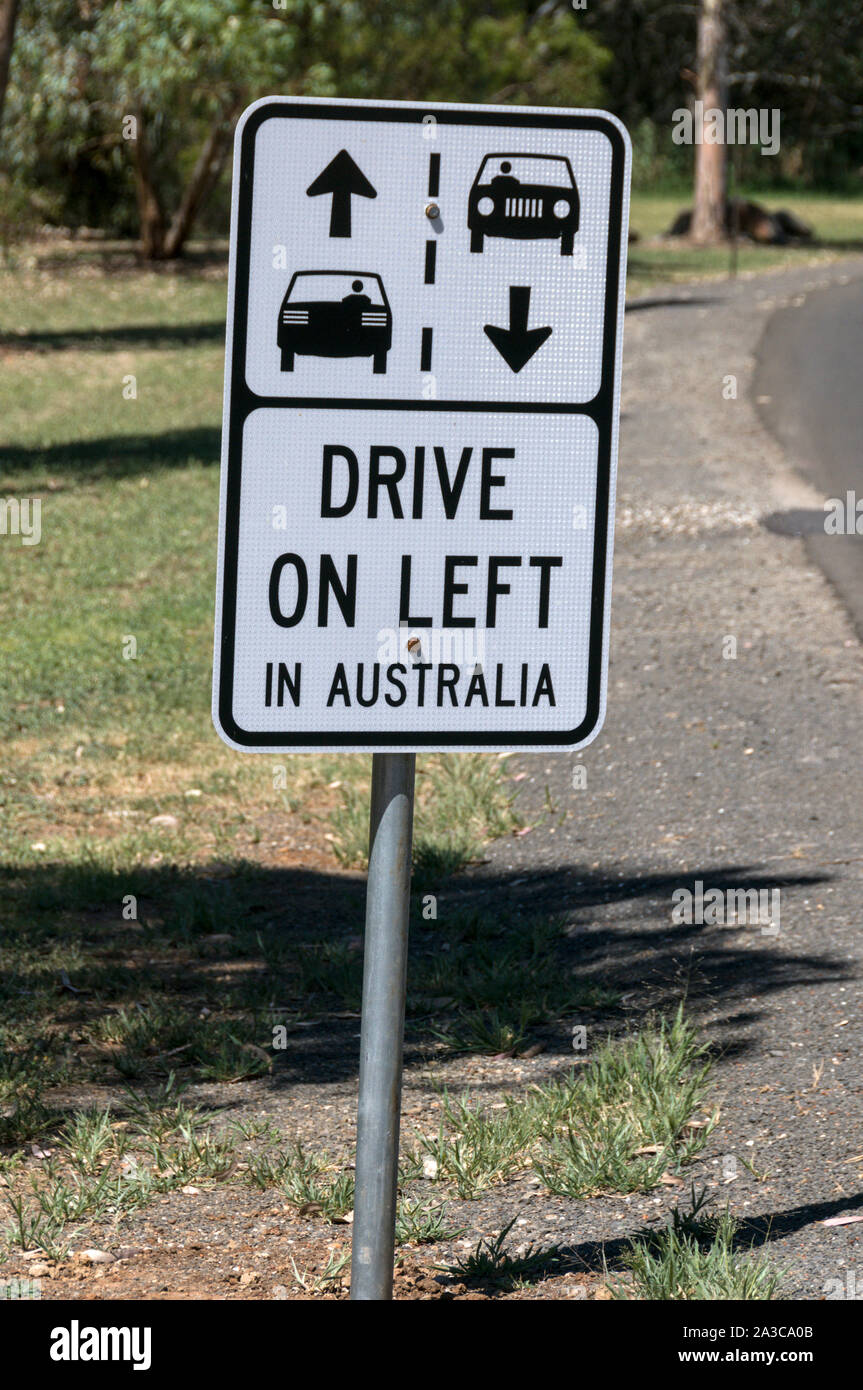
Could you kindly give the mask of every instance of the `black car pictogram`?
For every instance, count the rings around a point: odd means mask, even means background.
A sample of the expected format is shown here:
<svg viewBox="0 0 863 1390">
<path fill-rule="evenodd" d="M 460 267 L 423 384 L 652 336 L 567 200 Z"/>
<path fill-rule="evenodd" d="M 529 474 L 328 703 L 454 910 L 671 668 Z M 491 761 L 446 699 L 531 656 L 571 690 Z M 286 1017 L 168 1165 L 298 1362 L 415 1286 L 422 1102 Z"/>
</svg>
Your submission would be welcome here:
<svg viewBox="0 0 863 1390">
<path fill-rule="evenodd" d="M 385 373 L 392 336 L 392 315 L 381 278 L 376 273 L 326 270 L 322 271 L 299 271 L 294 274 L 279 311 L 277 342 L 281 355 L 281 371 L 293 371 L 296 354 L 329 357 L 371 356 L 374 373 Z"/>
<path fill-rule="evenodd" d="M 486 235 L 517 239 L 540 239 L 560 238 L 561 255 L 572 255 L 575 235 L 579 226 L 579 197 L 569 160 L 564 157 L 540 155 L 492 154 L 485 157 L 469 194 L 468 224 L 471 234 L 471 252 L 482 252 Z"/>
</svg>

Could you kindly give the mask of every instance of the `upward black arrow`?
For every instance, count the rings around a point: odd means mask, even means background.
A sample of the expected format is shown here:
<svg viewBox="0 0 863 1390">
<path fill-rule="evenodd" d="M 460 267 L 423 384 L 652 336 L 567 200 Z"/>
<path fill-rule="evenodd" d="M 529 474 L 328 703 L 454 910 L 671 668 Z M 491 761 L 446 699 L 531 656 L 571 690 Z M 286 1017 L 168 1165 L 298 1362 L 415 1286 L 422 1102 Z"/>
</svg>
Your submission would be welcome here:
<svg viewBox="0 0 863 1390">
<path fill-rule="evenodd" d="M 329 233 L 330 237 L 351 237 L 351 198 L 354 194 L 368 198 L 375 198 L 378 192 L 364 175 L 348 152 L 343 149 L 331 161 L 307 189 L 307 195 L 313 197 L 328 193 L 332 194 L 331 216 Z"/>
<path fill-rule="evenodd" d="M 484 325 L 485 333 L 514 373 L 518 373 L 553 332 L 550 326 L 528 329 L 529 308 L 531 287 L 509 287 L 509 328 L 503 328 L 491 325 Z"/>
</svg>

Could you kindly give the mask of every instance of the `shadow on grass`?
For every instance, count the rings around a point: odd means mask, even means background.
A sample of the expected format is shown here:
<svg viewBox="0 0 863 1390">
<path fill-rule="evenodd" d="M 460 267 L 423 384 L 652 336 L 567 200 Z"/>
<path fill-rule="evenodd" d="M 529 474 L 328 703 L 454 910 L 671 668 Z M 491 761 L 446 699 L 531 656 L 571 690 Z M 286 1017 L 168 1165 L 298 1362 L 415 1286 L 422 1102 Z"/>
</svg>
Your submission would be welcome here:
<svg viewBox="0 0 863 1390">
<path fill-rule="evenodd" d="M 181 257 L 170 260 L 150 260 L 142 254 L 139 244 L 134 239 L 88 240 L 77 240 L 61 249 L 49 249 L 46 242 L 39 245 L 38 266 L 40 271 L 67 273 L 83 268 L 96 268 L 120 279 L 125 274 L 139 275 L 142 271 L 164 279 L 179 280 L 196 276 L 202 271 L 223 271 L 226 278 L 228 266 L 228 248 L 226 239 L 217 237 L 186 246 Z"/>
<path fill-rule="evenodd" d="M 13 445 L 0 451 L 0 463 L 6 472 L 42 470 L 97 480 L 104 477 L 116 478 L 160 468 L 182 467 L 194 462 L 217 465 L 220 457 L 221 430 L 217 427 L 193 427 L 164 432 L 140 435 L 119 435 L 45 446 L 22 447 Z"/>
<path fill-rule="evenodd" d="M 814 249 L 820 249 L 855 255 L 863 254 L 863 238 L 841 239 L 822 239 L 815 237 L 807 245 Z"/>
<path fill-rule="evenodd" d="M 195 873 L 159 866 L 122 869 L 51 864 L 26 869 L 0 868 L 8 965 L 0 989 L 6 1019 L 41 1034 L 103 1031 L 124 1010 L 134 1016 L 141 1080 L 183 1071 L 184 1026 L 198 1049 L 202 1014 L 224 1033 L 272 1051 L 273 1065 L 255 1084 L 267 1088 L 355 1079 L 357 1073 L 364 891 L 363 880 L 300 869 L 284 870 L 244 863 Z M 414 884 L 406 1061 L 427 1058 L 430 1041 L 465 1008 L 480 1017 L 508 1009 L 516 1020 L 525 998 L 539 1003 L 538 1021 L 527 1030 L 552 1053 L 570 1055 L 572 1024 L 588 1018 L 594 1034 L 618 1031 L 648 1011 L 669 1008 L 685 994 L 692 1019 L 709 1010 L 713 1026 L 735 1030 L 758 1022 L 765 999 L 779 991 L 851 978 L 848 965 L 829 951 L 797 952 L 756 935 L 758 927 L 674 925 L 670 921 L 670 892 L 698 878 L 719 889 L 783 888 L 786 898 L 826 880 L 813 874 L 769 879 L 750 865 L 705 866 L 683 874 L 654 873 L 610 879 L 595 871 L 539 872 L 525 885 L 505 874 L 453 881 L 437 898 L 437 920 L 423 917 L 423 885 Z M 543 952 L 554 951 L 554 970 L 589 1002 L 560 1009 Z M 105 1051 L 90 1062 L 94 1087 L 123 1084 Z M 744 1054 L 759 1042 L 732 1035 L 722 1054 Z M 543 925 L 564 918 L 568 926 L 560 937 L 543 937 Z M 153 1019 L 153 1041 L 141 1040 L 140 1009 Z M 285 1026 L 286 1046 L 273 1052 L 273 1027 Z M 123 903 L 136 899 L 137 920 L 123 920 Z M 610 904 L 631 909 L 611 915 L 600 910 Z M 623 994 L 627 1010 L 612 1002 Z"/>
<path fill-rule="evenodd" d="M 712 279 L 721 279 L 730 272 L 732 249 L 730 243 L 712 247 L 704 257 L 695 247 L 679 246 L 673 239 L 645 249 L 647 254 L 630 249 L 627 266 L 629 279 L 662 283 L 678 277 L 693 279 L 705 274 Z M 764 270 L 785 270 L 805 262 L 814 252 L 825 251 L 841 255 L 863 255 L 863 239 L 815 239 L 776 245 L 764 245 L 742 239 L 737 242 L 737 255 L 761 255 L 765 257 Z M 761 269 L 759 265 L 747 264 L 746 273 Z M 780 262 L 775 259 L 778 252 L 783 258 Z"/>
<path fill-rule="evenodd" d="M 19 348 L 53 351 L 70 349 L 102 351 L 106 348 L 152 347 L 157 348 L 185 347 L 200 342 L 223 342 L 225 337 L 225 320 L 212 322 L 141 325 L 130 325 L 82 330 L 62 329 L 30 332 L 18 334 L 0 334 L 0 350 L 12 350 Z"/>
</svg>

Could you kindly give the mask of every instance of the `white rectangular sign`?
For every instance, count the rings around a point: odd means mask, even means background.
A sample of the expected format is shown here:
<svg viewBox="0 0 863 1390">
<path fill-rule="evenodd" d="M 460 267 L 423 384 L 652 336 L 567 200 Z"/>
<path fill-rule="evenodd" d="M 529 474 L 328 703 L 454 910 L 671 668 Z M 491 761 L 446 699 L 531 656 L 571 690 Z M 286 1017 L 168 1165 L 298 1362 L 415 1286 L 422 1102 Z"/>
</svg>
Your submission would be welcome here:
<svg viewBox="0 0 863 1390">
<path fill-rule="evenodd" d="M 233 747 L 260 751 L 575 748 L 591 741 L 604 717 L 630 166 L 629 137 L 613 116 L 593 111 L 267 98 L 245 111 L 236 134 L 229 292 L 213 711 L 217 730 Z"/>
</svg>

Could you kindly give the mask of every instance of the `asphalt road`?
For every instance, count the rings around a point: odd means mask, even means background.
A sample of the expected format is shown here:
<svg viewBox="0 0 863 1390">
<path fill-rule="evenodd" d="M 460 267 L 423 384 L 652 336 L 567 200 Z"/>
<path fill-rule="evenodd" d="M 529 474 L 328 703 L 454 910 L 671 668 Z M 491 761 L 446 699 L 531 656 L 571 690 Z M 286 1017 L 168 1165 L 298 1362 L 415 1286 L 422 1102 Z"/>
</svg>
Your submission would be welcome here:
<svg viewBox="0 0 863 1390">
<path fill-rule="evenodd" d="M 849 278 L 847 283 L 819 289 L 775 313 L 769 321 L 759 347 L 753 390 L 763 419 L 793 461 L 824 498 L 845 498 L 849 490 L 863 504 L 863 280 Z M 797 534 L 807 534 L 807 548 L 835 586 L 852 615 L 859 635 L 863 636 L 863 534 L 846 536 L 825 535 L 821 516 L 797 516 Z M 858 525 L 863 533 L 863 505 Z"/>
</svg>

